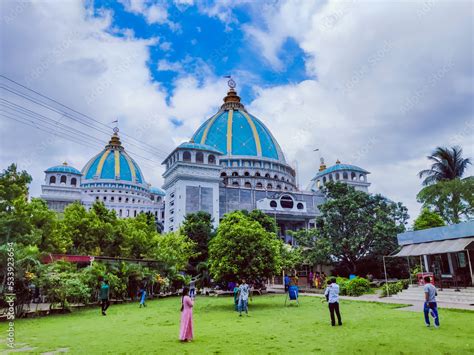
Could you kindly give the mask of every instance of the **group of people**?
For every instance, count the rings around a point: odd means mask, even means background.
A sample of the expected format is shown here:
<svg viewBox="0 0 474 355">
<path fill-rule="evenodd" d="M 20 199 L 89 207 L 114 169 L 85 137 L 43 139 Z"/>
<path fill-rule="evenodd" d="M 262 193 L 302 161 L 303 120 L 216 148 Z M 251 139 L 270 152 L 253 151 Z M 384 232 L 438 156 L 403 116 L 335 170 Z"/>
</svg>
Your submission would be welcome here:
<svg viewBox="0 0 474 355">
<path fill-rule="evenodd" d="M 184 286 L 181 299 L 181 318 L 179 339 L 184 342 L 193 340 L 193 308 L 195 300 L 195 282 L 191 282 L 192 292 L 190 292 L 190 288 Z M 431 282 L 431 278 L 427 276 L 423 278 L 425 283 L 424 288 L 425 299 L 424 302 L 424 315 L 426 326 L 430 328 L 430 314 L 433 319 L 436 329 L 440 325 L 436 299 L 437 291 L 435 287 Z M 334 278 L 329 279 L 324 293 L 328 306 L 330 315 L 331 325 L 335 326 L 337 317 L 337 325 L 342 326 L 342 319 L 339 304 L 339 293 L 340 289 Z M 233 289 L 235 310 L 239 312 L 240 317 L 244 311 L 248 317 L 248 302 L 250 295 L 250 287 L 244 278 L 240 284 L 236 283 Z M 109 284 L 107 280 L 103 280 L 100 287 L 99 296 L 101 303 L 101 313 L 105 316 L 110 304 L 109 296 L 110 292 Z M 146 288 L 144 285 L 140 290 L 140 307 L 145 307 L 146 293 Z M 288 282 L 288 286 L 296 282 L 297 285 L 297 280 L 289 278 Z"/>
<path fill-rule="evenodd" d="M 319 289 L 323 288 L 324 285 L 326 281 L 327 276 L 324 271 L 322 272 L 317 272 L 313 273 L 311 270 L 308 274 L 308 285 L 309 287 L 313 287 Z"/>
</svg>

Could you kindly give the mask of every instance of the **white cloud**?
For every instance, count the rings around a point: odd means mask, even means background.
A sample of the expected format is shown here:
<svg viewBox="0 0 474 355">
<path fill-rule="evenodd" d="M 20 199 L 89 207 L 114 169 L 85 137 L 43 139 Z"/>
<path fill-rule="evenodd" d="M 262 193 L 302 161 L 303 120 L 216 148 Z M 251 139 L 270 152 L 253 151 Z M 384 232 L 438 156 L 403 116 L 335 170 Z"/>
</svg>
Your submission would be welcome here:
<svg viewBox="0 0 474 355">
<path fill-rule="evenodd" d="M 139 15 L 141 15 L 144 17 L 148 24 L 165 24 L 169 26 L 172 30 L 176 31 L 180 29 L 179 24 L 172 21 L 169 18 L 168 8 L 166 2 L 161 2 L 157 3 L 149 0 L 119 0 L 119 2 L 123 4 L 126 11 Z"/>
<path fill-rule="evenodd" d="M 183 69 L 182 64 L 178 62 L 171 62 L 165 59 L 161 59 L 163 60 L 159 60 L 158 65 L 158 67 L 157 67 L 159 71 L 170 71 L 181 72 Z"/>
</svg>

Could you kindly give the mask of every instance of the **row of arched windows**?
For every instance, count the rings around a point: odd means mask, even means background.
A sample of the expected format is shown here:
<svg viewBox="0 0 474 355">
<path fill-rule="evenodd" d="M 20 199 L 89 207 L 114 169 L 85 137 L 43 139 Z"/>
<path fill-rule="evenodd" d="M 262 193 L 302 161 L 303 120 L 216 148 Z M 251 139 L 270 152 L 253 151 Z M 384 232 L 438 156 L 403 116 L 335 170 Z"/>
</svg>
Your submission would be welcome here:
<svg viewBox="0 0 474 355">
<path fill-rule="evenodd" d="M 277 175 L 275 175 L 274 174 L 273 179 L 278 180 L 285 181 L 285 177 L 283 175 L 281 178 Z M 239 177 L 239 173 L 236 171 L 235 171 L 231 173 L 232 178 L 233 177 Z M 251 177 L 250 172 L 246 171 L 245 171 L 243 176 L 246 177 Z M 268 173 L 266 173 L 264 177 L 268 179 L 270 179 L 273 177 Z M 257 172 L 252 176 L 257 177 L 261 177 L 261 173 Z M 227 177 L 227 173 L 226 172 L 222 172 L 220 176 L 223 177 Z M 290 182 L 290 180 L 286 178 L 286 182 Z"/>
<path fill-rule="evenodd" d="M 259 189 L 263 189 L 263 184 L 264 183 L 258 182 L 255 184 L 255 188 Z M 248 188 L 252 188 L 252 184 L 249 182 L 245 182 L 243 186 L 243 187 Z M 233 181 L 231 185 L 235 187 L 239 187 L 240 185 L 238 181 Z M 266 186 L 266 189 L 272 189 L 274 188 L 272 184 L 270 183 L 269 182 Z M 280 190 L 282 189 L 282 185 L 278 184 L 276 185 L 276 189 Z M 288 190 L 288 186 L 287 188 L 285 185 L 284 190 Z"/>
<path fill-rule="evenodd" d="M 195 162 L 198 163 L 204 163 L 204 154 L 201 152 L 197 152 L 195 156 Z M 183 154 L 183 161 L 187 162 L 191 162 L 191 152 L 187 151 L 184 151 Z M 208 159 L 207 163 L 210 164 L 216 164 L 216 159 L 214 155 L 210 154 L 208 157 Z"/>
<path fill-rule="evenodd" d="M 358 181 L 356 180 L 364 181 L 365 179 L 364 175 L 362 174 L 361 173 L 358 177 L 357 174 L 354 172 L 352 172 L 350 176 L 352 181 Z M 325 175 L 322 180 L 324 184 L 325 183 L 328 181 L 334 181 L 333 175 L 329 175 L 328 179 Z M 349 176 L 347 172 L 343 172 L 342 176 L 343 180 L 348 180 L 349 178 Z M 340 180 L 340 175 L 339 173 L 335 173 L 335 181 Z"/>
<path fill-rule="evenodd" d="M 67 182 L 67 177 L 66 175 L 62 175 L 60 178 L 60 184 L 66 184 Z M 57 181 L 56 176 L 52 175 L 54 176 L 50 176 L 49 183 L 50 184 L 56 184 Z M 75 178 L 71 178 L 71 180 L 70 185 L 75 186 L 77 185 L 77 179 Z"/>
</svg>

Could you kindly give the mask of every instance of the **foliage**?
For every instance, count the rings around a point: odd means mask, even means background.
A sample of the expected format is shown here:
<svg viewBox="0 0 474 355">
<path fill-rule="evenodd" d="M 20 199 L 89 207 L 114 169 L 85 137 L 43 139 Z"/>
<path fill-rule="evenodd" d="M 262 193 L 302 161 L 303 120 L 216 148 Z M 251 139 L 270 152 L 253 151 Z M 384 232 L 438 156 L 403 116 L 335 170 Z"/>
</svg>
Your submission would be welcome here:
<svg viewBox="0 0 474 355">
<path fill-rule="evenodd" d="M 208 257 L 208 244 L 213 234 L 213 221 L 212 216 L 208 213 L 200 210 L 199 212 L 187 214 L 181 228 L 181 233 L 189 238 L 196 243 L 196 255 L 189 261 L 195 266 L 201 262 L 206 261 Z"/>
<path fill-rule="evenodd" d="M 157 234 L 153 237 L 151 249 L 149 253 L 149 256 L 161 262 L 164 268 L 169 271 L 172 269 L 177 270 L 183 270 L 187 265 L 190 258 L 196 255 L 195 246 L 196 248 L 196 243 L 192 241 L 189 237 L 178 232 L 171 232 L 166 234 L 160 235 Z"/>
<path fill-rule="evenodd" d="M 320 227 L 320 238 L 326 239 L 323 245 L 327 244 L 329 252 L 333 261 L 342 263 L 352 273 L 357 273 L 357 263 L 365 259 L 375 257 L 380 259 L 382 255 L 386 255 L 397 248 L 397 242 L 396 235 L 405 230 L 405 225 L 408 218 L 407 209 L 400 203 L 395 203 L 380 195 L 372 195 L 361 191 L 357 191 L 352 187 L 346 184 L 329 182 L 325 186 L 323 190 L 328 200 L 319 207 L 321 215 L 317 222 Z"/>
<path fill-rule="evenodd" d="M 414 222 L 413 230 L 420 230 L 438 227 L 446 225 L 440 215 L 435 212 L 430 211 L 429 209 L 425 207 L 417 218 Z"/>
<path fill-rule="evenodd" d="M 407 280 L 403 280 L 392 283 L 390 283 L 383 285 L 382 290 L 381 297 L 385 297 L 393 295 L 403 291 L 403 290 L 408 288 L 409 281 Z"/>
<path fill-rule="evenodd" d="M 462 178 L 463 175 L 467 167 L 471 162 L 470 158 L 462 158 L 462 148 L 458 146 L 449 148 L 445 147 L 437 147 L 430 156 L 426 157 L 433 162 L 430 169 L 423 170 L 418 173 L 420 178 L 424 178 L 423 183 L 424 186 L 428 186 L 443 181 Z"/>
<path fill-rule="evenodd" d="M 336 277 L 336 282 L 339 286 L 340 290 L 340 295 L 347 296 L 353 296 L 357 297 L 367 293 L 371 293 L 372 291 L 369 280 L 360 277 L 356 277 L 350 280 L 348 278 L 340 277 Z M 331 278 L 330 277 L 326 279 L 324 287 L 328 287 L 328 283 Z"/>
<path fill-rule="evenodd" d="M 277 234 L 277 226 L 275 218 L 272 217 L 257 209 L 250 211 L 247 216 L 251 219 L 257 222 L 268 232 Z"/>
<path fill-rule="evenodd" d="M 53 308 L 55 304 L 60 304 L 61 309 L 69 309 L 72 303 L 87 303 L 90 301 L 91 289 L 85 284 L 77 271 L 76 266 L 63 261 L 57 261 L 53 263 L 44 265 L 41 269 L 38 283 L 50 303 L 50 308 Z"/>
<path fill-rule="evenodd" d="M 301 265 L 303 261 L 302 252 L 302 248 L 295 248 L 290 245 L 281 242 L 280 248 L 281 268 L 288 271 L 293 270 L 297 268 L 297 266 Z"/>
<path fill-rule="evenodd" d="M 297 231 L 292 233 L 293 238 L 297 241 L 298 249 L 300 252 L 303 263 L 310 265 L 328 264 L 331 262 L 330 258 L 331 246 L 329 239 L 321 237 L 318 229 L 314 228 L 312 229 L 301 229 Z"/>
<path fill-rule="evenodd" d="M 222 220 L 218 228 L 216 236 L 211 240 L 209 248 L 209 259 L 211 275 L 218 281 L 223 282 L 233 281 L 244 278 L 250 282 L 258 282 L 280 271 L 281 267 L 281 242 L 274 233 L 270 233 L 262 227 L 259 223 L 245 215 L 240 210 L 226 215 Z"/>
<path fill-rule="evenodd" d="M 456 179 L 441 181 L 431 185 L 427 186 L 420 191 L 417 196 L 417 200 L 422 203 L 424 207 L 434 209 L 435 212 L 440 215 L 445 222 L 449 224 L 459 223 L 463 219 L 469 220 L 473 218 L 474 214 L 474 176 L 463 179 L 456 178 Z"/>
</svg>

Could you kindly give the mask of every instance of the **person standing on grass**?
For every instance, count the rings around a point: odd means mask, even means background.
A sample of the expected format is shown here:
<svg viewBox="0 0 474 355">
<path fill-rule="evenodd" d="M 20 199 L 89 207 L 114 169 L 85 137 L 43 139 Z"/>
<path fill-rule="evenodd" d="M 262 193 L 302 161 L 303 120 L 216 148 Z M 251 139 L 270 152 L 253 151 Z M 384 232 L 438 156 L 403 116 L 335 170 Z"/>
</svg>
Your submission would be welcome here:
<svg viewBox="0 0 474 355">
<path fill-rule="evenodd" d="M 193 277 L 190 282 L 189 292 L 189 296 L 193 299 L 195 298 L 196 290 L 196 281 Z"/>
<path fill-rule="evenodd" d="M 140 297 L 140 301 L 139 308 L 144 307 L 146 307 L 145 300 L 146 302 L 147 293 L 146 288 L 146 284 L 141 286 L 139 293 Z"/>
<path fill-rule="evenodd" d="M 284 282 L 285 292 L 289 291 L 288 290 L 289 285 L 290 281 L 290 279 L 288 275 L 286 274 L 284 278 Z"/>
<path fill-rule="evenodd" d="M 335 318 L 334 314 L 335 312 L 338 320 L 338 325 L 342 325 L 342 322 L 339 307 L 339 285 L 337 285 L 336 280 L 333 278 L 328 281 L 328 285 L 325 291 L 325 296 L 328 302 L 330 314 L 331 321 L 331 325 L 335 327 Z"/>
<path fill-rule="evenodd" d="M 308 275 L 308 285 L 311 289 L 313 285 L 312 286 L 314 276 L 312 271 L 310 271 Z"/>
<path fill-rule="evenodd" d="M 244 310 L 248 317 L 248 301 L 250 290 L 249 286 L 246 284 L 246 280 L 244 279 L 243 279 L 241 284 L 239 287 L 239 303 L 238 301 L 239 309 L 239 316 L 242 316 L 242 311 Z"/>
<path fill-rule="evenodd" d="M 425 300 L 424 305 L 424 313 L 425 323 L 427 327 L 430 327 L 430 320 L 429 315 L 431 314 L 434 320 L 434 325 L 437 329 L 440 325 L 436 299 L 437 293 L 436 287 L 431 283 L 431 279 L 429 276 L 425 276 L 424 279 L 425 284 L 424 287 Z"/>
<path fill-rule="evenodd" d="M 238 311 L 239 309 L 239 283 L 237 282 L 234 287 L 233 291 L 234 301 L 235 311 Z"/>
<path fill-rule="evenodd" d="M 194 302 L 189 295 L 189 288 L 185 287 L 182 294 L 181 316 L 180 333 L 179 339 L 183 342 L 189 341 L 193 340 L 193 310 Z"/>
<path fill-rule="evenodd" d="M 100 296 L 101 304 L 102 315 L 106 317 L 106 312 L 109 306 L 110 306 L 109 295 L 110 287 L 109 289 L 109 284 L 108 280 L 103 280 L 101 286 L 99 296 Z"/>
</svg>

